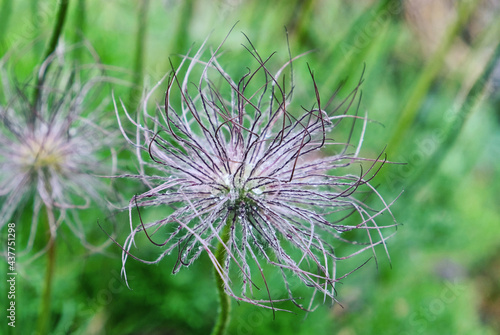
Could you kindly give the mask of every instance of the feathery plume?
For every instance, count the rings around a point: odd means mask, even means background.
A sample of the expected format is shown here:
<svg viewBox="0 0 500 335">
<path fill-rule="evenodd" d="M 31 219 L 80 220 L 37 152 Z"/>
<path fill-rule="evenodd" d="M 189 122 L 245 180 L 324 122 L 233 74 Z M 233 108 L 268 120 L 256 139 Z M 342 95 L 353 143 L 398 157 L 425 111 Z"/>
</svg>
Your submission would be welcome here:
<svg viewBox="0 0 500 335">
<path fill-rule="evenodd" d="M 335 301 L 335 283 L 347 275 L 337 275 L 337 262 L 384 245 L 388 235 L 383 232 L 396 224 L 380 226 L 375 221 L 384 212 L 390 213 L 389 205 L 369 182 L 385 162 L 381 155 L 373 160 L 359 157 L 361 144 L 367 123 L 367 118 L 348 113 L 356 102 L 361 81 L 346 98 L 337 102 L 338 89 L 326 104 L 321 99 L 313 71 L 309 69 L 314 96 L 311 107 L 296 106 L 292 102 L 293 80 L 292 63 L 299 57 L 292 58 L 273 73 L 270 68 L 271 56 L 264 60 L 247 38 L 249 46 L 245 47 L 254 60 L 254 68 L 235 81 L 219 62 L 221 45 L 204 61 L 206 41 L 194 55 L 184 57 L 179 67 L 163 78 L 144 98 L 141 112 L 136 120 L 115 99 L 115 108 L 122 133 L 130 144 L 135 147 L 140 165 L 138 178 L 144 181 L 149 190 L 132 198 L 128 206 L 131 232 L 123 246 L 123 272 L 126 278 L 125 267 L 128 256 L 148 264 L 157 263 L 172 252 L 178 253 L 173 273 L 191 264 L 203 253 L 207 253 L 224 285 L 225 292 L 238 300 L 273 309 L 276 301 L 291 300 L 301 308 L 305 308 L 293 294 L 292 278 L 297 278 L 312 289 Z M 352 144 L 350 134 L 346 142 L 335 141 L 328 136 L 342 123 L 350 121 L 364 124 L 358 148 Z M 288 299 L 274 299 L 269 292 L 263 262 L 276 267 L 281 274 L 282 282 L 288 293 Z M 139 233 L 145 233 L 148 239 L 163 250 L 156 259 L 149 260 L 133 255 L 131 249 Z M 140 210 L 147 207 L 171 208 L 171 214 L 153 222 L 143 223 Z M 147 106 L 154 92 L 165 83 L 164 105 L 157 104 L 155 113 L 151 114 Z M 135 136 L 128 135 L 120 119 L 119 109 L 123 109 L 127 118 L 136 128 Z M 378 198 L 380 209 L 372 209 L 360 199 L 366 196 L 366 192 L 374 193 Z M 342 244 L 354 245 L 356 250 L 346 255 L 337 254 L 335 247 Z M 343 172 L 354 163 L 369 166 L 356 174 Z M 223 247 L 226 256 L 221 263 L 214 254 L 218 244 Z M 260 282 L 264 285 L 267 298 L 256 298 L 255 288 L 260 288 Z M 360 241 L 342 236 L 348 231 L 359 231 Z M 134 224 L 132 216 L 138 210 L 140 222 Z M 285 82 L 287 78 L 292 79 L 288 92 Z M 158 239 L 155 235 L 160 232 L 167 237 Z M 323 148 L 335 154 L 326 156 Z M 231 275 L 235 271 L 239 273 L 239 279 Z M 292 76 L 284 76 L 289 69 Z"/>
<path fill-rule="evenodd" d="M 44 61 L 36 75 L 44 81 L 38 89 L 35 101 L 31 101 L 30 95 L 32 88 L 29 83 L 20 85 L 9 71 L 10 58 L 6 56 L 0 62 L 2 74 L 2 88 L 4 104 L 0 105 L 0 118 L 2 122 L 0 129 L 0 194 L 3 199 L 0 209 L 0 230 L 12 217 L 13 213 L 32 197 L 34 205 L 31 232 L 26 253 L 32 248 L 35 239 L 40 212 L 43 207 L 48 208 L 50 233 L 53 239 L 63 220 L 87 247 L 91 247 L 85 239 L 83 224 L 74 218 L 67 219 L 68 210 L 88 208 L 92 201 L 102 203 L 103 196 L 107 191 L 107 185 L 96 176 L 104 172 L 103 156 L 117 139 L 112 132 L 106 129 L 106 125 L 101 118 L 106 102 L 96 103 L 96 95 L 104 82 L 109 81 L 97 65 L 81 65 L 75 68 L 67 65 L 70 50 L 59 49 Z"/>
</svg>

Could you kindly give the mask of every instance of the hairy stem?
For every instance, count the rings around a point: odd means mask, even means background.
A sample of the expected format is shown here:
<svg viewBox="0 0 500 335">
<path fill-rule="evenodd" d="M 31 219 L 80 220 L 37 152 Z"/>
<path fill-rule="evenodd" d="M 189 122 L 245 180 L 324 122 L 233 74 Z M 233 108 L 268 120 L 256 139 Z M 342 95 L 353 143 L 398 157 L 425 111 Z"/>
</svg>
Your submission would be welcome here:
<svg viewBox="0 0 500 335">
<path fill-rule="evenodd" d="M 45 273 L 44 285 L 42 295 L 42 299 L 40 305 L 40 310 L 37 325 L 37 334 L 48 334 L 48 327 L 50 323 L 51 311 L 50 313 L 51 303 L 51 298 L 52 284 L 55 265 L 55 232 L 52 232 L 51 230 L 53 226 L 51 223 L 55 223 L 54 214 L 52 208 L 46 207 L 49 237 L 47 256 L 46 275 Z"/>
<path fill-rule="evenodd" d="M 230 296 L 226 294 L 224 289 L 225 285 L 223 279 L 215 269 L 215 275 L 216 283 L 218 291 L 220 306 L 219 314 L 217 322 L 215 325 L 211 334 L 214 335 L 221 335 L 225 334 L 230 320 L 231 300 Z M 231 228 L 234 218 L 234 213 L 228 216 L 225 226 L 223 228 L 221 238 L 222 242 L 218 244 L 215 256 L 219 265 L 223 268 L 227 254 L 225 246 L 229 240 Z"/>
</svg>

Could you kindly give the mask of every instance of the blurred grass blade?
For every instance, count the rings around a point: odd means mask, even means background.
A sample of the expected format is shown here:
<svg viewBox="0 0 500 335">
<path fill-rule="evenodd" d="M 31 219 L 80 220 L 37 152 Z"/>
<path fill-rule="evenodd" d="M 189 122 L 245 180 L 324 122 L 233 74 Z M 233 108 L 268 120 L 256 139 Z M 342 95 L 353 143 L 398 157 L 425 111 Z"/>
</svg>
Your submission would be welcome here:
<svg viewBox="0 0 500 335">
<path fill-rule="evenodd" d="M 137 20 L 137 25 L 133 66 L 133 81 L 134 85 L 131 89 L 129 97 L 129 107 L 137 105 L 140 98 L 144 72 L 144 52 L 146 48 L 146 36 L 149 0 L 139 0 L 139 8 Z"/>
<path fill-rule="evenodd" d="M 424 181 L 428 181 L 437 170 L 446 156 L 447 152 L 452 148 L 455 142 L 461 133 L 465 125 L 475 111 L 479 110 L 483 102 L 493 93 L 492 86 L 492 82 L 495 70 L 500 64 L 500 41 L 497 41 L 496 49 L 492 54 L 487 65 L 481 75 L 476 81 L 470 90 L 455 119 L 449 128 L 445 138 L 437 149 L 432 155 L 425 166 L 415 176 L 413 180 L 409 183 L 409 187 L 416 186 L 418 180 L 424 180 L 422 176 L 426 176 Z"/>
<path fill-rule="evenodd" d="M 77 4 L 75 12 L 75 24 L 74 39 L 73 41 L 75 45 L 79 43 L 83 38 L 86 28 L 86 7 L 85 0 L 77 0 Z M 74 59 L 76 63 L 81 62 L 82 52 L 82 48 L 76 48 L 74 54 Z"/>
<path fill-rule="evenodd" d="M 440 71 L 444 63 L 445 58 L 457 36 L 461 33 L 462 28 L 470 16 L 474 13 L 479 1 L 475 0 L 471 1 L 461 1 L 458 8 L 458 14 L 455 22 L 448 29 L 440 45 L 429 61 L 428 61 L 410 94 L 406 104 L 395 127 L 395 132 L 390 141 L 388 147 L 388 152 L 396 153 L 404 139 L 404 134 L 408 132 L 411 127 L 419 109 L 422 104 L 429 89 L 432 83 Z"/>
<path fill-rule="evenodd" d="M 4 42 L 6 32 L 7 32 L 12 11 L 12 9 L 13 1 L 9 0 L 3 0 L 2 4 L 0 8 L 0 55 L 3 55 L 3 50 L 7 50 L 7 45 L 5 40 Z"/>
</svg>

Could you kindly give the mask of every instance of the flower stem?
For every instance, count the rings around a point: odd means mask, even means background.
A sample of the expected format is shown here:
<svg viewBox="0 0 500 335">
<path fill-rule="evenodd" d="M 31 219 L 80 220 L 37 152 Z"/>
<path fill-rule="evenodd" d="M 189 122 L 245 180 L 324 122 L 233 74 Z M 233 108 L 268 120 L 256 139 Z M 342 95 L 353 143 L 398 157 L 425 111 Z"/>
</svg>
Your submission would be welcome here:
<svg viewBox="0 0 500 335">
<path fill-rule="evenodd" d="M 231 301 L 230 296 L 226 294 L 224 289 L 225 285 L 223 279 L 215 269 L 215 275 L 216 283 L 218 291 L 220 303 L 220 309 L 218 319 L 215 325 L 211 334 L 214 335 L 225 335 L 230 319 Z M 218 263 L 223 268 L 227 254 L 225 245 L 226 245 L 230 237 L 231 226 L 232 226 L 235 214 L 233 213 L 228 216 L 226 223 L 222 230 L 221 243 L 218 244 L 215 255 Z"/>
<path fill-rule="evenodd" d="M 42 299 L 40 305 L 40 310 L 37 325 L 37 334 L 47 334 L 47 332 L 50 321 L 51 294 L 52 284 L 55 265 L 55 234 L 51 230 L 51 223 L 55 217 L 51 208 L 46 207 L 48 228 L 49 236 L 46 271 L 43 290 L 42 295 Z"/>
</svg>

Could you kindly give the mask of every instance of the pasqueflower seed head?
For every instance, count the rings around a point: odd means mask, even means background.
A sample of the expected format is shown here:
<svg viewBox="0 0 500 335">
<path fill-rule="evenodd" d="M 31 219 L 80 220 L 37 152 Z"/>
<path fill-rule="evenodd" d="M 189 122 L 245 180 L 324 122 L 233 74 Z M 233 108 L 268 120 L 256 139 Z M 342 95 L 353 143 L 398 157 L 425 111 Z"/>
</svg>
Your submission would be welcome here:
<svg viewBox="0 0 500 335">
<path fill-rule="evenodd" d="M 248 71 L 236 81 L 220 64 L 220 46 L 207 57 L 205 44 L 192 56 L 184 57 L 179 67 L 163 79 L 144 97 L 142 116 L 134 119 L 118 101 L 115 106 L 123 135 L 136 149 L 140 166 L 140 177 L 150 189 L 132 198 L 129 204 L 131 232 L 123 246 L 123 274 L 128 256 L 149 264 L 158 262 L 173 251 L 178 253 L 174 272 L 193 263 L 201 254 L 207 253 L 224 282 L 226 293 L 239 300 L 274 309 L 277 300 L 270 296 L 266 278 L 270 266 L 278 269 L 279 279 L 289 293 L 287 298 L 302 308 L 294 294 L 297 280 L 334 301 L 335 284 L 346 275 L 337 275 L 337 262 L 369 250 L 380 244 L 384 246 L 389 235 L 383 231 L 397 225 L 378 226 L 376 219 L 390 207 L 369 182 L 384 162 L 382 158 L 365 159 L 358 156 L 360 150 L 350 143 L 350 138 L 345 142 L 334 141 L 329 137 L 342 122 L 362 122 L 362 139 L 367 123 L 366 117 L 348 114 L 358 95 L 359 85 L 345 98 L 334 105 L 335 98 L 323 104 L 313 72 L 309 69 L 313 98 L 309 109 L 291 103 L 291 92 L 286 91 L 285 79 L 294 77 L 286 75 L 298 57 L 291 59 L 273 73 L 270 68 L 271 57 L 263 59 L 248 40 L 247 50 L 252 57 L 252 62 L 241 66 Z M 152 243 L 163 249 L 157 259 L 147 260 L 131 253 L 137 234 L 143 232 Z M 155 222 L 143 223 L 140 209 L 154 206 L 172 211 Z M 162 104 L 157 104 L 155 114 L 149 113 L 148 102 L 156 89 L 163 84 L 167 88 Z M 136 136 L 127 135 L 118 110 L 125 110 L 126 118 L 136 126 Z M 376 210 L 362 202 L 369 192 L 375 194 L 381 208 Z M 222 265 L 218 262 L 214 253 L 220 242 L 228 254 Z M 359 175 L 346 172 L 353 163 L 363 163 L 367 168 L 358 168 Z M 337 253 L 336 248 L 342 245 L 351 245 L 348 254 Z M 260 299 L 255 288 L 262 287 L 266 297 Z M 133 212 L 138 210 L 140 222 L 133 223 Z M 227 238 L 223 236 L 224 227 L 230 226 Z M 350 237 L 343 236 L 348 231 L 358 231 Z M 165 239 L 152 236 L 161 232 Z M 325 149 L 334 154 L 326 156 Z"/>
<path fill-rule="evenodd" d="M 55 236 L 58 226 L 64 221 L 76 235 L 82 238 L 82 243 L 87 244 L 83 235 L 84 226 L 74 217 L 69 220 L 66 216 L 68 210 L 87 208 L 92 200 L 101 203 L 107 188 L 106 183 L 96 175 L 111 172 L 104 169 L 103 157 L 109 157 L 111 143 L 117 140 L 113 133 L 105 130 L 105 122 L 99 119 L 102 114 L 104 104 L 96 103 L 95 92 L 106 80 L 99 66 L 94 64 L 75 67 L 68 64 L 68 52 L 59 48 L 56 53 L 50 56 L 42 65 L 36 75 L 43 79 L 36 95 L 32 94 L 34 85 L 17 83 L 16 77 L 9 66 L 15 62 L 6 56 L 1 62 L 3 102 L 0 107 L 0 193 L 2 200 L 0 207 L 0 230 L 12 217 L 13 213 L 29 200 L 33 199 L 33 215 L 31 232 L 26 253 L 32 247 L 36 234 L 39 215 L 42 207 L 51 209 L 46 213 L 55 215 L 48 218 L 51 235 Z M 84 80 L 83 75 L 90 79 Z"/>
</svg>

